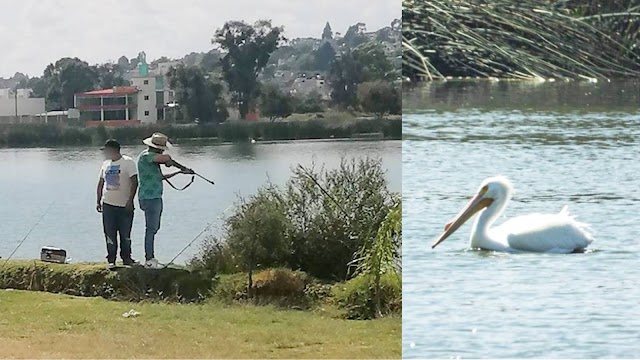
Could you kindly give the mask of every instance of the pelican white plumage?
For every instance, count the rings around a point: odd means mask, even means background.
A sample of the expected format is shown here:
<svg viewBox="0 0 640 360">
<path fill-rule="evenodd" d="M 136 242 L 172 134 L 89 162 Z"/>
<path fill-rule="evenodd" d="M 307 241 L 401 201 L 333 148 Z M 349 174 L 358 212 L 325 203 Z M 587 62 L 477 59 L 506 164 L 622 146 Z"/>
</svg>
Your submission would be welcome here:
<svg viewBox="0 0 640 360">
<path fill-rule="evenodd" d="M 470 247 L 503 252 L 522 252 L 565 253 L 584 252 L 588 245 L 594 240 L 591 230 L 587 224 L 576 221 L 569 213 L 566 206 L 558 214 L 531 214 L 513 218 L 496 227 L 492 227 L 497 218 L 502 214 L 512 196 L 512 186 L 508 179 L 501 176 L 489 178 L 483 182 L 478 192 L 453 221 L 447 224 L 443 233 L 433 244 L 433 249 L 452 234 L 464 223 L 475 214 L 480 212 L 474 223 L 470 240 Z"/>
</svg>

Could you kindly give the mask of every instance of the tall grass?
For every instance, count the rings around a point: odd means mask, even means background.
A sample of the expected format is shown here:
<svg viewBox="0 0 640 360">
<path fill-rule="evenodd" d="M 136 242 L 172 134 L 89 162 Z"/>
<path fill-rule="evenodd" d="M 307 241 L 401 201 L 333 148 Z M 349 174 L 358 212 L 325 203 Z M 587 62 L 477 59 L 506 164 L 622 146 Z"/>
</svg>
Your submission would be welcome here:
<svg viewBox="0 0 640 360">
<path fill-rule="evenodd" d="M 386 139 L 401 139 L 401 121 L 386 119 L 356 119 L 348 120 L 314 119 L 305 121 L 279 122 L 229 122 L 217 125 L 193 125 L 181 126 L 161 125 L 109 128 L 100 127 L 84 128 L 44 124 L 19 124 L 7 126 L 0 128 L 0 147 L 25 147 L 44 146 L 48 147 L 84 145 L 97 145 L 109 138 L 114 138 L 125 144 L 139 144 L 141 140 L 149 136 L 154 132 L 161 131 L 169 136 L 174 142 L 178 143 L 182 140 L 205 138 L 214 138 L 218 142 L 237 142 L 246 141 L 250 138 L 260 140 L 284 140 L 349 138 L 365 133 L 382 133 Z"/>
<path fill-rule="evenodd" d="M 640 76 L 640 51 L 638 47 L 640 22 L 640 0 L 608 1 L 586 0 L 582 1 L 514 0 L 483 1 L 479 0 L 403 0 L 403 74 L 412 78 L 441 79 L 450 76 L 470 76 L 527 79 L 602 79 Z"/>
</svg>

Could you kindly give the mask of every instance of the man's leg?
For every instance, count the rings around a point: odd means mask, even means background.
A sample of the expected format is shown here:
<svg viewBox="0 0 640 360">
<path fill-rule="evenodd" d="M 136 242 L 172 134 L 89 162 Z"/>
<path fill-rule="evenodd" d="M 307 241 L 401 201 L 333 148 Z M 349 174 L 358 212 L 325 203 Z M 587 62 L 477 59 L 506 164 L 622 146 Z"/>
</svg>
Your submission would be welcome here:
<svg viewBox="0 0 640 360">
<path fill-rule="evenodd" d="M 105 236 L 107 248 L 107 259 L 108 263 L 115 263 L 117 254 L 117 228 L 118 224 L 117 213 L 117 208 L 113 206 L 107 204 L 103 204 L 102 214 L 103 220 L 103 228 Z"/>
<path fill-rule="evenodd" d="M 119 224 L 118 228 L 120 237 L 120 255 L 124 263 L 131 262 L 131 233 L 134 215 L 134 211 L 130 211 L 125 208 L 120 209 Z"/>
<path fill-rule="evenodd" d="M 148 260 L 155 258 L 154 253 L 154 246 L 155 236 L 159 229 L 162 211 L 162 199 L 151 199 L 147 200 L 141 200 L 140 204 L 145 214 L 145 221 L 146 225 L 145 234 L 145 259 Z"/>
</svg>

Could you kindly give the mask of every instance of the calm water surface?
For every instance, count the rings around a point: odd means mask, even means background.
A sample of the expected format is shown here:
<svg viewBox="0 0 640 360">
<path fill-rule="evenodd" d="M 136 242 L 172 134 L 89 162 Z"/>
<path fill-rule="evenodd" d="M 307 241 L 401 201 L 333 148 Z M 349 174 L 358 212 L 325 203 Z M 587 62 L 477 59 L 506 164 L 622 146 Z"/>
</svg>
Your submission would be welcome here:
<svg viewBox="0 0 640 360">
<path fill-rule="evenodd" d="M 222 213 L 238 200 L 238 195 L 249 196 L 269 180 L 275 184 L 282 185 L 290 178 L 292 166 L 314 164 L 335 169 L 343 158 L 360 158 L 368 156 L 382 159 L 391 190 L 400 192 L 401 188 L 401 141 L 353 142 L 295 142 L 291 143 L 194 147 L 177 147 L 171 151 L 180 162 L 190 166 L 216 182 L 215 187 L 198 179 L 186 191 L 178 192 L 165 185 L 165 209 L 161 228 L 156 239 L 156 255 L 161 262 L 170 260 L 210 222 L 215 221 L 210 234 L 220 236 L 223 216 L 232 212 Z M 52 207 L 13 258 L 39 258 L 40 246 L 49 245 L 65 248 L 73 261 L 105 261 L 106 249 L 102 233 L 101 216 L 95 210 L 95 192 L 102 153 L 96 148 L 77 148 L 73 149 L 9 149 L 0 151 L 0 160 L 6 168 L 0 174 L 0 235 L 0 256 L 7 258 L 53 201 Z M 136 209 L 132 235 L 133 256 L 143 260 L 144 213 Z M 198 241 L 175 261 L 184 263 L 198 248 Z M 123 148 L 123 153 L 135 157 L 144 147 Z M 185 185 L 190 177 L 178 176 L 171 180 L 178 187 Z"/>
<path fill-rule="evenodd" d="M 640 212 L 640 87 L 638 83 L 566 84 L 482 83 L 433 84 L 404 93 L 403 190 L 403 357 L 408 358 L 616 358 L 638 357 L 640 353 Z M 514 199 L 506 209 L 506 218 L 533 212 L 558 212 L 565 204 L 580 220 L 591 224 L 597 237 L 591 253 L 566 255 L 525 254 L 513 255 L 467 250 L 472 220 L 434 250 L 429 246 L 472 196 L 485 178 L 499 174 L 509 176 L 515 187 Z"/>
</svg>

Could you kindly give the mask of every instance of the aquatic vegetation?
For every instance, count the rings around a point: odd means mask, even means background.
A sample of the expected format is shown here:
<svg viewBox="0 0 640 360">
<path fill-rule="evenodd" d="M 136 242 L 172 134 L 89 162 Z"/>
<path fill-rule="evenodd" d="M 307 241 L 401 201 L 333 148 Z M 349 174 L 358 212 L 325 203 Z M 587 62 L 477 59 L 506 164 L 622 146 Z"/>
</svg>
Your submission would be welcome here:
<svg viewBox="0 0 640 360">
<path fill-rule="evenodd" d="M 439 0 L 426 1 L 416 0 L 403 0 L 403 75 L 411 78 L 442 79 L 449 77 L 511 78 L 522 79 L 597 79 L 631 77 L 640 77 L 640 50 L 637 46 L 640 35 L 640 1 L 612 1 L 604 3 L 595 0 L 583 1 L 564 1 L 530 0 L 521 1 Z"/>
</svg>

